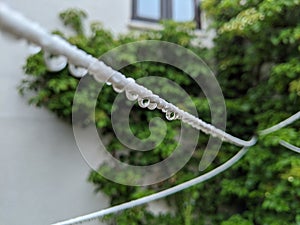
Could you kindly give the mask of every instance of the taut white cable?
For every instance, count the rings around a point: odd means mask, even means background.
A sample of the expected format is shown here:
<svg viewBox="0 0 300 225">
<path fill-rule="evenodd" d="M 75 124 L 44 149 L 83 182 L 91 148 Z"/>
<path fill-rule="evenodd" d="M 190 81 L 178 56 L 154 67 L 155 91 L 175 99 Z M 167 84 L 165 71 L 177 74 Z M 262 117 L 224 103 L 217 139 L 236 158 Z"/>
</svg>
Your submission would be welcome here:
<svg viewBox="0 0 300 225">
<path fill-rule="evenodd" d="M 157 108 L 165 112 L 168 120 L 179 119 L 197 129 L 205 133 L 221 139 L 239 146 L 244 146 L 241 151 L 228 161 L 222 165 L 211 171 L 194 179 L 155 194 L 116 206 L 112 207 L 84 216 L 56 224 L 56 225 L 73 224 L 90 220 L 112 213 L 137 206 L 167 196 L 195 185 L 207 180 L 217 175 L 227 169 L 240 159 L 247 151 L 248 148 L 256 143 L 256 137 L 248 141 L 242 140 L 229 134 L 180 109 L 156 95 L 146 88 L 138 84 L 131 78 L 127 78 L 122 74 L 114 70 L 102 62 L 74 46 L 70 45 L 67 41 L 58 36 L 52 35 L 36 24 L 11 9 L 3 3 L 0 2 L 0 28 L 7 32 L 26 39 L 31 42 L 42 47 L 46 51 L 53 55 L 57 55 L 61 65 L 50 67 L 54 70 L 61 69 L 62 65 L 65 65 L 64 58 L 58 57 L 65 57 L 69 62 L 69 69 L 73 70 L 73 64 L 80 68 L 76 72 L 77 76 L 83 76 L 88 72 L 99 82 L 111 82 L 116 93 L 125 91 L 126 95 L 129 100 L 134 100 L 138 99 L 139 105 L 144 108 L 149 108 L 151 103 L 151 108 L 155 103 Z M 259 135 L 265 135 L 276 131 L 292 123 L 300 118 L 300 111 L 289 118 L 272 127 L 259 132 Z M 280 144 L 290 149 L 298 152 L 298 148 L 281 140 Z"/>
<path fill-rule="evenodd" d="M 300 119 L 300 111 L 298 112 L 285 120 L 284 120 L 281 122 L 271 127 L 266 129 L 259 132 L 259 135 L 266 135 L 274 132 L 279 130 L 284 127 L 290 124 L 291 124 L 297 120 Z"/>
<path fill-rule="evenodd" d="M 205 174 L 176 186 L 160 192 L 138 199 L 105 209 L 101 210 L 97 212 L 65 221 L 53 224 L 54 225 L 69 225 L 84 222 L 105 216 L 106 215 L 137 206 L 148 203 L 155 200 L 165 197 L 205 181 L 219 174 L 230 167 L 240 159 L 241 159 L 244 154 L 248 151 L 248 147 L 245 147 L 233 157 L 224 164 L 209 172 Z M 294 122 L 299 119 L 300 111 L 287 119 L 271 127 L 266 129 L 259 132 L 259 134 L 264 135 L 269 134 L 278 130 Z M 279 142 L 283 146 L 295 152 L 300 153 L 300 148 L 292 145 L 282 140 Z M 255 144 L 257 140 L 255 137 L 251 139 Z"/>
<path fill-rule="evenodd" d="M 180 191 L 205 181 L 217 175 L 230 167 L 240 159 L 241 159 L 244 154 L 249 150 L 245 147 L 232 158 L 222 165 L 211 171 L 207 173 L 196 178 L 171 188 L 142 198 L 128 202 L 92 213 L 84 216 L 79 217 L 65 221 L 54 224 L 52 225 L 69 225 L 84 222 L 98 218 L 102 217 L 108 214 L 117 212 L 122 210 L 127 209 L 144 204 L 162 198 Z M 300 111 L 292 116 L 285 120 L 271 127 L 266 129 L 259 132 L 262 136 L 263 135 L 269 134 L 278 130 L 296 121 L 299 117 Z M 279 142 L 283 146 L 293 151 L 300 153 L 300 149 L 282 140 Z M 257 140 L 255 137 L 250 140 L 256 144 Z"/>
<path fill-rule="evenodd" d="M 115 206 L 105 209 L 83 216 L 72 219 L 65 221 L 56 223 L 51 225 L 68 225 L 75 224 L 88 221 L 102 217 L 109 214 L 118 212 L 127 209 L 151 202 L 152 201 L 163 198 L 188 188 L 195 185 L 203 182 L 221 173 L 229 168 L 238 161 L 245 155 L 248 150 L 248 147 L 243 147 L 238 153 L 225 163 L 209 172 L 205 174 L 183 183 L 173 187 L 157 193 L 128 202 Z M 250 139 L 255 142 L 257 138 Z"/>
<path fill-rule="evenodd" d="M 280 140 L 279 144 L 280 142 L 280 146 L 281 145 L 287 148 L 288 149 L 298 153 L 300 153 L 300 148 L 293 145 L 283 140 Z"/>
<path fill-rule="evenodd" d="M 245 141 L 231 135 L 223 131 L 182 110 L 154 94 L 146 88 L 138 84 L 131 78 L 127 78 L 122 74 L 114 70 L 102 62 L 74 46 L 73 46 L 59 36 L 49 34 L 43 28 L 29 20 L 20 14 L 14 11 L 5 4 L 0 2 L 0 27 L 7 32 L 26 39 L 31 42 L 42 47 L 46 51 L 53 55 L 62 56 L 66 57 L 69 61 L 69 63 L 73 64 L 83 70 L 86 69 L 99 82 L 108 82 L 112 83 L 114 90 L 119 93 L 125 90 L 127 98 L 139 100 L 139 105 L 144 108 L 153 107 L 153 105 L 165 113 L 168 120 L 172 120 L 179 119 L 197 129 L 205 133 L 221 139 L 224 141 L 240 146 L 251 146 L 255 143 L 253 140 Z M 58 67 L 54 67 L 55 70 Z"/>
</svg>

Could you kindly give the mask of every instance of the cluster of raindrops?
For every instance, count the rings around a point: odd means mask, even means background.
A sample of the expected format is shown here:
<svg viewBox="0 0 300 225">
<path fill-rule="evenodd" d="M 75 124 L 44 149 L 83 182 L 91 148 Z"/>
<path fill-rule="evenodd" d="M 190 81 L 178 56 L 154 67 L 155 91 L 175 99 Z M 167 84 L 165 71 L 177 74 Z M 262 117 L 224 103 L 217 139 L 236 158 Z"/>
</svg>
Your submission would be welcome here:
<svg viewBox="0 0 300 225">
<path fill-rule="evenodd" d="M 45 63 L 47 67 L 50 72 L 57 72 L 63 70 L 68 64 L 68 69 L 71 75 L 78 78 L 84 77 L 88 72 L 89 71 L 85 68 L 77 66 L 71 63 L 68 63 L 68 58 L 62 55 L 58 55 L 52 54 L 46 51 L 45 51 L 43 55 Z"/>
<path fill-rule="evenodd" d="M 146 108 L 150 110 L 154 110 L 156 109 L 161 110 L 164 114 L 165 112 L 166 119 L 170 121 L 182 118 L 175 112 L 179 110 L 179 109 L 166 102 L 166 101 L 162 99 L 157 95 L 153 95 L 150 97 L 138 97 L 138 103 L 141 108 Z"/>
<path fill-rule="evenodd" d="M 163 100 L 156 95 L 153 95 L 152 91 L 146 90 L 150 93 L 147 94 L 152 98 L 145 96 L 141 96 L 134 90 L 133 85 L 136 84 L 134 78 L 126 78 L 124 75 L 117 71 L 115 71 L 110 68 L 110 74 L 107 80 L 103 79 L 102 77 L 104 73 L 93 75 L 96 81 L 100 82 L 104 82 L 108 85 L 112 87 L 115 92 L 120 93 L 125 92 L 126 98 L 130 101 L 137 101 L 138 105 L 142 108 L 146 108 L 150 110 L 158 109 L 165 113 L 166 119 L 170 121 L 175 120 L 180 118 L 178 114 L 174 109 L 169 108 Z M 93 71 L 97 69 L 98 73 L 100 68 L 93 68 L 96 64 L 87 69 L 82 67 L 77 66 L 69 62 L 65 56 L 52 54 L 45 51 L 44 54 L 44 60 L 47 67 L 49 71 L 53 72 L 57 72 L 63 70 L 68 64 L 68 69 L 71 75 L 78 78 L 81 78 L 88 74 L 90 69 Z"/>
<path fill-rule="evenodd" d="M 138 97 L 138 105 L 142 108 L 146 108 L 150 110 L 153 110 L 158 109 L 162 111 L 166 115 L 166 119 L 171 121 L 174 120 L 178 119 L 179 117 L 175 112 L 170 109 L 168 109 L 168 107 L 163 105 L 159 99 L 159 98 L 157 95 L 159 104 L 155 101 L 150 100 L 152 99 L 146 97 L 142 98 L 143 97 Z"/>
<path fill-rule="evenodd" d="M 177 120 L 181 120 L 195 128 L 202 131 L 207 134 L 210 134 L 215 137 L 220 137 L 221 139 L 241 146 L 242 145 L 248 146 L 253 145 L 254 140 L 244 141 L 227 134 L 224 131 L 217 129 L 201 120 L 187 113 L 161 98 L 157 95 L 153 94 L 152 91 L 136 83 L 134 79 L 125 77 L 124 75 L 108 66 L 102 62 L 90 56 L 83 52 L 81 52 L 81 57 L 85 57 L 85 59 L 88 64 L 87 68 L 77 66 L 70 62 L 68 64 L 68 59 L 63 55 L 52 54 L 45 51 L 44 54 L 44 59 L 49 71 L 57 72 L 63 69 L 68 65 L 68 69 L 72 75 L 78 78 L 81 78 L 88 74 L 91 74 L 97 82 L 105 83 L 108 85 L 112 85 L 113 90 L 119 93 L 125 92 L 127 99 L 131 101 L 136 101 L 141 108 L 146 108 L 150 110 L 158 109 L 165 113 L 166 119 L 170 121 Z"/>
</svg>

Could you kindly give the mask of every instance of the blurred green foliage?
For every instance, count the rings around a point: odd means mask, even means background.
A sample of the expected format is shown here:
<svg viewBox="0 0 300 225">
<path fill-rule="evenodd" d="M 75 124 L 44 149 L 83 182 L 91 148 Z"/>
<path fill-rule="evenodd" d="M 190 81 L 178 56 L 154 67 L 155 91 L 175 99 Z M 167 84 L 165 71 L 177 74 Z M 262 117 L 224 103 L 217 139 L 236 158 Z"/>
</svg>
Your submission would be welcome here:
<svg viewBox="0 0 300 225">
<path fill-rule="evenodd" d="M 97 22 L 91 24 L 91 36 L 83 33 L 82 19 L 87 15 L 79 10 L 73 9 L 62 13 L 60 17 L 65 24 L 73 28 L 76 34 L 66 38 L 61 31 L 55 31 L 76 46 L 97 57 L 120 45 L 140 40 L 152 39 L 177 43 L 191 50 L 214 66 L 217 76 L 225 97 L 228 115 L 227 131 L 239 137 L 247 139 L 256 131 L 270 127 L 298 111 L 300 103 L 300 28 L 300 3 L 296 0 L 204 0 L 201 5 L 213 22 L 213 27 L 217 32 L 214 49 L 208 50 L 192 45 L 194 37 L 194 23 L 180 24 L 170 21 L 163 22 L 163 31 L 134 32 L 116 37 Z M 300 147 L 300 123 L 298 122 L 277 132 L 260 138 L 258 144 L 252 148 L 244 158 L 231 169 L 213 179 L 171 196 L 166 199 L 176 212 L 158 215 L 148 212 L 146 207 L 139 207 L 105 217 L 107 224 L 185 224 L 208 225 L 212 224 L 233 225 L 237 224 L 246 225 L 300 225 L 300 159 L 298 154 L 288 151 L 277 144 L 282 139 Z M 29 103 L 48 108 L 64 120 L 71 121 L 72 103 L 78 80 L 70 75 L 67 69 L 54 73 L 48 72 L 43 62 L 43 52 L 28 57 L 24 70 L 28 75 L 22 82 L 19 89 L 22 94 L 33 93 Z M 149 165 L 165 158 L 173 151 L 179 123 L 175 122 L 168 123 L 166 136 L 162 144 L 152 151 L 143 154 L 125 148 L 114 135 L 110 119 L 113 101 L 116 95 L 110 86 L 104 86 L 98 99 L 95 115 L 95 122 L 101 135 L 112 136 L 107 147 L 113 156 L 129 164 Z M 110 197 L 112 205 L 138 198 L 175 185 L 199 175 L 197 168 L 208 138 L 200 134 L 198 146 L 192 159 L 182 170 L 164 182 L 145 187 L 134 187 L 117 184 L 105 179 L 96 172 L 91 172 L 89 181 L 95 184 L 97 191 L 102 191 Z M 206 121 L 210 121 L 210 111 L 206 100 L 198 87 L 179 70 L 170 66 L 149 62 L 144 62 L 124 67 L 121 72 L 136 79 L 145 76 L 163 76 L 174 81 L 187 91 L 197 106 L 199 115 Z M 140 138 L 149 137 L 148 122 L 155 116 L 164 117 L 160 112 L 143 110 L 135 106 L 131 112 L 133 121 L 130 128 Z M 218 156 L 208 170 L 224 162 L 234 155 L 238 149 L 234 146 L 224 143 Z M 89 90 L 80 95 L 82 104 L 88 105 Z M 135 55 L 123 53 L 114 60 L 124 60 Z M 91 115 L 85 115 L 83 125 L 93 122 Z M 90 90 L 96 89 L 92 85 Z"/>
<path fill-rule="evenodd" d="M 228 118 L 228 127 L 232 133 L 240 137 L 256 129 L 260 130 L 271 126 L 299 111 L 300 101 L 299 89 L 300 67 L 300 34 L 299 30 L 300 20 L 300 0 L 239 0 L 235 1 L 227 0 L 204 0 L 203 6 L 208 15 L 212 18 L 213 26 L 217 32 L 215 40 L 214 54 L 216 59 L 217 75 L 227 102 Z M 233 170 L 225 172 L 233 177 L 221 181 L 222 186 L 221 195 L 227 198 L 232 202 L 236 201 L 240 203 L 239 211 L 227 221 L 221 224 L 299 224 L 300 205 L 299 166 L 300 159 L 298 155 L 288 151 L 278 145 L 279 141 L 282 139 L 299 146 L 300 142 L 299 122 L 259 139 L 258 143 L 235 168 L 238 173 Z"/>
</svg>

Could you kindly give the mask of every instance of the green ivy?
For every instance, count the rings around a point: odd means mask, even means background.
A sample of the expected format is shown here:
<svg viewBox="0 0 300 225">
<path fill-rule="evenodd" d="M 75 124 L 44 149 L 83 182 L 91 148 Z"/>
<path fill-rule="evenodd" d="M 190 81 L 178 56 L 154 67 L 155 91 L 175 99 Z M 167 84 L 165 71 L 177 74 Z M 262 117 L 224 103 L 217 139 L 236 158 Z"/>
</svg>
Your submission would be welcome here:
<svg viewBox="0 0 300 225">
<path fill-rule="evenodd" d="M 210 63 L 214 62 L 215 71 L 225 97 L 228 115 L 227 131 L 239 137 L 247 139 L 256 131 L 270 127 L 298 111 L 300 103 L 300 76 L 299 61 L 300 39 L 299 34 L 300 12 L 299 0 L 290 0 L 203 0 L 202 6 L 213 21 L 213 26 L 217 31 L 215 46 L 211 51 L 193 45 L 195 23 L 176 23 L 172 21 L 164 21 L 162 25 L 164 29 L 160 31 L 132 32 L 115 37 L 111 32 L 104 29 L 101 23 L 96 22 L 90 25 L 91 35 L 86 35 L 83 29 L 82 20 L 87 15 L 80 10 L 68 10 L 62 13 L 60 17 L 64 24 L 74 29 L 76 35 L 66 38 L 73 44 L 96 57 L 120 45 L 141 40 L 156 40 L 167 41 L 179 44 L 189 49 Z M 106 216 L 104 220 L 109 224 L 168 224 L 201 225 L 216 224 L 229 225 L 233 224 L 252 225 L 298 225 L 300 221 L 300 158 L 296 153 L 290 152 L 277 144 L 281 139 L 300 146 L 299 132 L 300 122 L 296 123 L 272 134 L 259 138 L 258 144 L 250 149 L 246 156 L 232 168 L 213 179 L 171 196 L 166 199 L 176 212 L 156 215 L 148 211 L 146 206 L 138 207 L 113 215 Z M 43 52 L 28 57 L 24 70 L 27 75 L 18 88 L 22 94 L 34 93 L 29 102 L 38 106 L 46 107 L 64 120 L 71 121 L 72 103 L 78 80 L 70 75 L 67 69 L 54 73 L 48 72 L 43 62 Z M 98 99 L 94 117 L 100 135 L 111 137 L 107 146 L 108 150 L 121 161 L 135 165 L 148 165 L 162 160 L 171 154 L 176 144 L 176 134 L 180 124 L 176 122 L 167 123 L 167 134 L 162 145 L 145 154 L 125 148 L 114 135 L 110 119 L 112 104 L 116 95 L 110 86 L 104 86 Z M 207 136 L 200 135 L 198 146 L 190 162 L 179 172 L 164 182 L 144 187 L 134 187 L 117 184 L 106 179 L 95 172 L 91 172 L 89 179 L 95 186 L 97 191 L 101 191 L 108 195 L 112 205 L 139 198 L 181 183 L 199 175 L 198 165 L 207 142 Z M 192 98 L 204 120 L 210 121 L 210 111 L 205 97 L 188 77 L 174 67 L 152 62 L 143 62 L 125 67 L 120 71 L 136 79 L 146 76 L 164 76 L 182 86 Z M 137 137 L 144 138 L 149 136 L 149 130 L 145 129 L 154 116 L 164 117 L 160 112 L 143 110 L 134 105 L 131 115 L 131 130 Z M 239 149 L 231 144 L 223 144 L 218 156 L 208 170 L 212 169 L 232 157 Z M 84 107 L 92 107 L 88 99 L 97 86 L 92 84 L 87 89 L 80 93 L 77 100 Z M 130 53 L 124 52 L 114 59 L 119 62 L 134 60 L 136 49 L 132 49 Z M 92 115 L 82 114 L 82 125 L 87 125 L 93 121 Z M 120 174 L 118 179 L 126 179 L 126 176 L 136 176 L 132 173 Z M 174 91 L 159 87 L 162 92 Z M 64 32 L 56 30 L 57 34 L 64 36 Z M 105 164 L 98 170 L 106 170 Z M 154 137 L 161 136 L 158 130 Z"/>
<path fill-rule="evenodd" d="M 203 5 L 208 14 L 212 18 L 214 27 L 218 34 L 215 39 L 215 46 L 214 50 L 217 63 L 218 78 L 226 97 L 228 116 L 228 127 L 232 128 L 232 133 L 241 136 L 249 131 L 265 129 L 285 119 L 299 110 L 300 101 L 298 85 L 300 74 L 299 68 L 300 62 L 299 52 L 300 40 L 299 32 L 300 12 L 300 2 L 289 0 L 254 0 L 240 1 L 218 0 L 205 0 Z M 297 185 L 299 181 L 297 173 L 300 160 L 298 155 L 289 151 L 278 145 L 281 139 L 299 146 L 299 122 L 259 139 L 258 145 L 252 148 L 242 161 L 238 163 L 235 169 L 225 173 L 226 178 L 221 181 L 222 189 L 221 193 L 224 199 L 229 196 L 229 202 L 237 202 L 239 209 L 230 219 L 221 224 L 298 224 L 300 190 Z"/>
</svg>

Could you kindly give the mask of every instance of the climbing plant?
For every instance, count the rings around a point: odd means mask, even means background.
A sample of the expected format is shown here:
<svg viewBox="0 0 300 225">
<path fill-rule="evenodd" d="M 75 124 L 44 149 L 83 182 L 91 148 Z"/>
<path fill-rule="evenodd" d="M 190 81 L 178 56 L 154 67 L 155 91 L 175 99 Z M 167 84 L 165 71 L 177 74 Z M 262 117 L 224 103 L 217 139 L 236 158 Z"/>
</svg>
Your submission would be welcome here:
<svg viewBox="0 0 300 225">
<path fill-rule="evenodd" d="M 299 54 L 300 47 L 299 22 L 299 1 L 254 1 L 204 0 L 202 6 L 213 21 L 213 28 L 217 31 L 215 46 L 211 51 L 193 45 L 195 24 L 189 23 L 177 23 L 168 20 L 162 23 L 163 29 L 159 31 L 132 32 L 118 36 L 114 35 L 98 22 L 90 24 L 91 34 L 85 34 L 82 27 L 82 19 L 87 16 L 82 10 L 73 9 L 63 12 L 60 17 L 65 25 L 74 29 L 75 35 L 69 37 L 65 36 L 63 31 L 54 31 L 75 45 L 96 57 L 118 46 L 135 41 L 152 39 L 176 43 L 189 49 L 207 61 L 214 69 L 226 99 L 228 116 L 227 131 L 237 136 L 247 139 L 257 131 L 268 127 L 284 119 L 299 110 L 300 75 Z M 168 213 L 157 215 L 150 212 L 146 206 L 130 209 L 115 215 L 107 216 L 103 219 L 109 224 L 220 224 L 225 225 L 242 224 L 246 225 L 283 224 L 300 224 L 300 160 L 298 154 L 287 151 L 277 143 L 282 139 L 300 146 L 299 122 L 273 134 L 260 138 L 258 144 L 251 149 L 244 159 L 231 169 L 213 179 L 171 196 L 166 199 L 173 209 Z M 33 91 L 33 97 L 29 98 L 30 103 L 48 108 L 64 120 L 71 122 L 72 102 L 79 80 L 69 74 L 68 68 L 58 72 L 48 72 L 43 60 L 43 52 L 28 57 L 24 70 L 27 75 L 18 88 L 23 95 Z M 180 124 L 174 121 L 167 123 L 167 133 L 162 144 L 158 146 L 152 151 L 143 154 L 125 148 L 114 135 L 110 119 L 112 104 L 116 95 L 110 86 L 104 86 L 98 99 L 95 115 L 95 123 L 101 136 L 109 137 L 107 147 L 113 156 L 122 161 L 135 165 L 147 165 L 160 161 L 168 156 L 176 146 L 176 132 Z M 114 183 L 104 178 L 93 170 L 88 178 L 95 186 L 97 191 L 102 191 L 108 195 L 113 205 L 144 196 L 175 185 L 199 175 L 198 165 L 207 141 L 206 135 L 200 135 L 198 145 L 190 162 L 180 171 L 164 182 L 144 187 L 133 187 Z M 206 99 L 197 86 L 179 70 L 171 66 L 150 62 L 142 62 L 123 68 L 121 72 L 136 79 L 145 76 L 164 76 L 182 86 L 189 94 L 197 107 L 199 113 L 204 120 L 209 121 L 210 112 Z M 131 124 L 131 130 L 140 138 L 149 137 L 148 122 L 155 116 L 164 117 L 158 111 L 149 111 L 134 107 L 131 113 L 134 120 Z M 224 143 L 219 154 L 207 171 L 226 161 L 237 151 L 237 147 Z M 81 125 L 85 126 L 92 122 L 91 115 L 84 115 Z M 88 105 L 89 88 L 81 96 L 83 104 Z M 113 60 L 125 60 L 134 55 L 124 53 Z M 91 85 L 90 90 L 96 87 Z"/>
<path fill-rule="evenodd" d="M 232 133 L 240 136 L 252 132 L 254 127 L 262 129 L 278 122 L 299 110 L 300 102 L 297 86 L 300 76 L 300 59 L 299 55 L 300 47 L 299 18 L 300 1 L 249 0 L 243 1 L 214 0 L 210 1 L 203 1 L 203 7 L 213 22 L 213 26 L 217 32 L 215 40 L 214 55 L 216 60 L 218 78 L 223 90 L 228 106 L 228 127 Z M 230 202 L 239 202 L 238 212 L 239 216 L 235 215 L 230 219 L 231 223 L 223 224 L 244 224 L 237 219 L 242 217 L 246 224 L 299 224 L 299 196 L 300 192 L 299 185 L 299 156 L 289 152 L 278 146 L 279 139 L 287 140 L 299 146 L 299 123 L 281 130 L 260 140 L 258 145 L 254 147 L 238 166 L 238 173 L 227 172 L 232 178 L 222 180 L 221 196 L 229 196 Z"/>
</svg>

